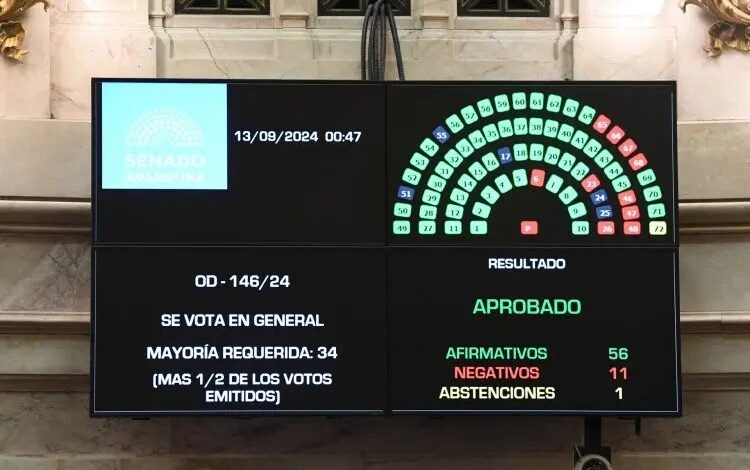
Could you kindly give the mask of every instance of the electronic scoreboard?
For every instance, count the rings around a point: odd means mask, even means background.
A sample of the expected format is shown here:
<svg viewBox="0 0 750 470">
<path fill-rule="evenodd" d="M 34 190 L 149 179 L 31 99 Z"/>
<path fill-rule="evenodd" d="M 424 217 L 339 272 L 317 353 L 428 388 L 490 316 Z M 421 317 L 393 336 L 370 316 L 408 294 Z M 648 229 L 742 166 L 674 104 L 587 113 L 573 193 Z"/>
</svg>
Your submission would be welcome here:
<svg viewBox="0 0 750 470">
<path fill-rule="evenodd" d="M 147 80 L 94 79 L 93 86 L 92 414 L 146 416 L 165 414 L 462 414 L 679 415 L 681 411 L 679 336 L 675 84 L 671 82 L 411 82 Z"/>
</svg>

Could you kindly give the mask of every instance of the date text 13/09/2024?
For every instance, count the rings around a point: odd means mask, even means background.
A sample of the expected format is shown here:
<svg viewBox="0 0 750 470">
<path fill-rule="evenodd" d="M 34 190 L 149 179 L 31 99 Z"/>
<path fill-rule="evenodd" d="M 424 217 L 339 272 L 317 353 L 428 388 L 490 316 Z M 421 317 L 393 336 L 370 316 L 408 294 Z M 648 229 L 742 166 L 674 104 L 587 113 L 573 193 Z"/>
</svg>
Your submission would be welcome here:
<svg viewBox="0 0 750 470">
<path fill-rule="evenodd" d="M 254 143 L 269 143 L 273 144 L 288 143 L 358 143 L 363 135 L 362 131 L 358 130 L 326 130 L 322 131 L 314 130 L 238 130 L 233 133 L 234 140 L 238 142 L 253 144 Z"/>
</svg>

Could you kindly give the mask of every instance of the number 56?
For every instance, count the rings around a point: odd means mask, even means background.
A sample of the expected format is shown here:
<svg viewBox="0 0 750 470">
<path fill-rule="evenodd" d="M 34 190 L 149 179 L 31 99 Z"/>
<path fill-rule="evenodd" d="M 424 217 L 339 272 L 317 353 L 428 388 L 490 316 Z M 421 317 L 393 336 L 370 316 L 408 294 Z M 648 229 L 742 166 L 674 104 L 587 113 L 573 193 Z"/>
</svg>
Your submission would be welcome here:
<svg viewBox="0 0 750 470">
<path fill-rule="evenodd" d="M 610 347 L 608 350 L 608 358 L 611 360 L 627 360 L 629 356 L 628 348 L 622 348 Z"/>
</svg>

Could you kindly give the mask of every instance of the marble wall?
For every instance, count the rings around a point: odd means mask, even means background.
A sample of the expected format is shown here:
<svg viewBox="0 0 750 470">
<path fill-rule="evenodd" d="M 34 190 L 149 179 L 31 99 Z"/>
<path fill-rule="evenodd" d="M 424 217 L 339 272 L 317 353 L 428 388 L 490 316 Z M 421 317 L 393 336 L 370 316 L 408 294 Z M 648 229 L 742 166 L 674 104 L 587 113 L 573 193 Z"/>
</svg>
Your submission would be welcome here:
<svg viewBox="0 0 750 470">
<path fill-rule="evenodd" d="M 46 237 L 35 237 L 31 239 L 15 236 L 0 236 L 0 259 L 4 268 L 0 270 L 0 311 L 55 311 L 59 312 L 88 310 L 90 303 L 90 253 L 88 241 L 78 238 Z"/>
<path fill-rule="evenodd" d="M 141 421 L 126 419 L 89 419 L 88 398 L 85 394 L 0 394 L 0 469 L 56 469 L 139 470 L 143 469 L 218 470 L 269 469 L 340 470 L 529 469 L 556 470 L 572 467 L 571 437 L 581 433 L 581 421 L 574 418 L 485 418 L 457 417 L 440 419 L 403 417 L 387 418 L 264 418 L 242 419 L 220 418 L 164 418 Z M 658 470 L 667 469 L 742 469 L 750 467 L 750 404 L 740 392 L 687 392 L 684 397 L 690 413 L 681 419 L 650 419 L 645 421 L 642 436 L 635 436 L 632 421 L 606 420 L 603 431 L 605 438 L 616 447 L 615 462 L 620 469 Z"/>
<path fill-rule="evenodd" d="M 274 0 L 271 15 L 258 17 L 195 15 L 174 15 L 174 0 L 58 0 L 46 15 L 38 4 L 24 17 L 29 28 L 27 46 L 31 52 L 22 67 L 5 61 L 0 68 L 0 82 L 11 85 L 0 90 L 0 118 L 53 118 L 67 120 L 89 119 L 89 81 L 91 76 L 150 76 L 268 78 L 359 78 L 359 18 L 318 17 L 314 0 Z M 708 58 L 702 48 L 711 19 L 695 7 L 683 15 L 674 0 L 654 0 L 648 15 L 630 12 L 612 0 L 553 0 L 552 17 L 543 19 L 458 17 L 453 0 L 415 0 L 411 17 L 399 18 L 408 79 L 679 79 L 681 121 L 750 120 L 750 92 L 741 82 L 748 56 L 730 51 L 718 59 Z"/>
<path fill-rule="evenodd" d="M 0 61 L 0 151 L 0 470 L 271 469 L 427 469 L 568 468 L 572 444 L 580 437 L 580 420 L 569 418 L 415 418 L 155 419 L 148 421 L 88 418 L 88 337 L 83 319 L 90 300 L 88 222 L 84 207 L 90 194 L 90 80 L 91 76 L 258 78 L 358 78 L 361 18 L 317 17 L 315 0 L 273 0 L 271 15 L 258 17 L 174 15 L 173 0 L 56 0 L 48 14 L 38 5 L 26 14 L 28 57 L 23 66 Z M 682 310 L 686 319 L 726 318 L 726 324 L 689 325 L 684 338 L 685 418 L 644 420 L 643 436 L 634 436 L 631 421 L 605 420 L 605 440 L 614 447 L 618 469 L 750 469 L 750 322 L 750 269 L 750 89 L 744 83 L 750 56 L 729 52 L 719 59 L 708 59 L 702 49 L 710 19 L 695 8 L 683 14 L 673 0 L 554 0 L 551 18 L 458 18 L 454 0 L 413 0 L 413 15 L 398 19 L 408 79 L 678 79 L 679 103 L 680 198 L 690 218 L 681 249 Z"/>
<path fill-rule="evenodd" d="M 623 2 L 612 0 L 580 0 L 580 27 L 575 40 L 575 68 L 574 75 L 576 79 L 672 79 L 678 81 L 678 117 L 682 121 L 750 120 L 750 90 L 737 84 L 737 78 L 747 72 L 747 55 L 729 50 L 720 58 L 709 58 L 702 48 L 707 42 L 707 29 L 715 20 L 699 8 L 692 6 L 684 14 L 677 6 L 677 0 L 662 0 Z M 639 14 L 638 3 L 649 5 L 650 15 Z"/>
</svg>

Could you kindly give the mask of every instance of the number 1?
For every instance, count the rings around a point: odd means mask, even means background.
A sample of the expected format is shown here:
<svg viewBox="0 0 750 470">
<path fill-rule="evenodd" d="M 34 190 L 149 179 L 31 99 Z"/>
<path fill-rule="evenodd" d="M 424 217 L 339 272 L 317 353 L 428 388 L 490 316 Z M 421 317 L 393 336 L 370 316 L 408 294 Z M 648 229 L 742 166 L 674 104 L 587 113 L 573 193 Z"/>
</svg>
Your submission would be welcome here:
<svg viewBox="0 0 750 470">
<path fill-rule="evenodd" d="M 619 387 L 615 389 L 616 394 L 617 393 L 619 401 L 623 399 L 623 391 L 622 387 Z"/>
</svg>

